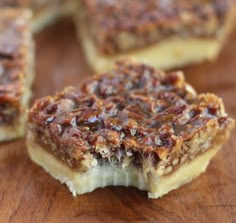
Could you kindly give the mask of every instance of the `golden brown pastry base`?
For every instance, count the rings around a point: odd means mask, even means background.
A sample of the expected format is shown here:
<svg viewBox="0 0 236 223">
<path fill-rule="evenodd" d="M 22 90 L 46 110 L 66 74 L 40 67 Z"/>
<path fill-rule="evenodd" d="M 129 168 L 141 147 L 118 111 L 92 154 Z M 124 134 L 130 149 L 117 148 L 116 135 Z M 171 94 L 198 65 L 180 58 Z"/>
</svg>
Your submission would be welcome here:
<svg viewBox="0 0 236 223">
<path fill-rule="evenodd" d="M 235 16 L 235 11 L 231 10 L 233 11 L 229 15 L 225 25 L 219 32 L 217 38 L 199 38 L 195 37 L 185 38 L 178 37 L 178 36 L 167 39 L 160 42 L 141 49 L 125 53 L 121 53 L 114 55 L 103 55 L 99 52 L 89 34 L 83 20 L 82 16 L 77 16 L 78 35 L 86 57 L 89 65 L 97 72 L 102 72 L 113 69 L 115 61 L 129 58 L 134 60 L 138 62 L 147 63 L 159 69 L 168 69 L 180 67 L 184 65 L 203 62 L 204 61 L 210 61 L 216 59 L 228 34 L 232 28 L 234 22 Z"/>
<path fill-rule="evenodd" d="M 97 166 L 86 172 L 77 172 L 71 169 L 49 153 L 34 141 L 34 139 L 31 133 L 29 133 L 27 142 L 29 155 L 33 161 L 44 168 L 49 173 L 63 184 L 65 183 L 74 196 L 92 191 L 97 188 L 109 186 L 132 186 L 142 190 L 148 190 L 148 198 L 157 198 L 162 196 L 188 182 L 189 182 L 204 172 L 211 159 L 218 151 L 221 145 L 216 145 L 206 151 L 192 160 L 188 160 L 179 165 L 177 169 L 171 173 L 166 175 L 161 175 L 152 171 L 152 174 L 145 175 L 142 171 L 132 165 L 123 168 L 119 168 L 110 166 Z"/>
</svg>

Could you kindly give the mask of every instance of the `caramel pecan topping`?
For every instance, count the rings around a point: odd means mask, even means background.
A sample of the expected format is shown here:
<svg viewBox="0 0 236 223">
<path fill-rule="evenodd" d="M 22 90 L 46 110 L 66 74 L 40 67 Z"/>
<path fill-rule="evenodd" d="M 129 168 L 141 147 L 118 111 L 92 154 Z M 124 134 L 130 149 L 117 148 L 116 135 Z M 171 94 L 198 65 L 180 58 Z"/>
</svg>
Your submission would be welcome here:
<svg viewBox="0 0 236 223">
<path fill-rule="evenodd" d="M 88 153 L 100 161 L 115 159 L 118 163 L 124 156 L 139 157 L 151 156 L 156 163 L 160 160 L 165 159 L 171 154 L 177 153 L 201 131 L 208 125 L 214 128 L 220 128 L 229 125 L 232 121 L 225 113 L 221 100 L 212 94 L 203 94 L 197 95 L 191 87 L 185 83 L 183 73 L 177 72 L 165 73 L 143 64 L 131 64 L 124 62 L 120 62 L 113 71 L 90 79 L 79 88 L 70 87 L 53 97 L 47 97 L 37 100 L 29 114 L 29 126 L 39 141 L 53 149 L 53 153 L 72 167 L 78 167 Z M 134 162 L 140 162 L 136 157 Z"/>
</svg>

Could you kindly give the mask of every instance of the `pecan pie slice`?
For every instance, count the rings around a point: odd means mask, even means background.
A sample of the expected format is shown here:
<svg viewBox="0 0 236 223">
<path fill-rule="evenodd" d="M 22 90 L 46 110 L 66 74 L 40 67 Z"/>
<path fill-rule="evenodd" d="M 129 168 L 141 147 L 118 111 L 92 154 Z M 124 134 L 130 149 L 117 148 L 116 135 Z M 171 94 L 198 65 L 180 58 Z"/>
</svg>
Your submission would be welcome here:
<svg viewBox="0 0 236 223">
<path fill-rule="evenodd" d="M 34 62 L 34 49 L 30 27 L 31 12 L 27 10 L 3 9 L 0 8 L 0 141 L 5 141 L 24 136 L 26 117 L 26 111 L 28 107 L 28 103 L 31 93 L 30 89 L 34 76 L 33 66 Z"/>
<path fill-rule="evenodd" d="M 5 7 L 26 8 L 30 8 L 34 13 L 32 20 L 32 29 L 34 33 L 41 31 L 44 27 L 54 22 L 59 18 L 72 14 L 73 11 L 77 9 L 77 0 L 1 0 L 0 3 L 0 7 Z"/>
<path fill-rule="evenodd" d="M 125 62 L 119 62 L 112 71 L 95 77 L 83 84 L 80 88 L 68 87 L 62 92 L 53 97 L 47 97 L 37 100 L 29 112 L 27 145 L 31 159 L 42 167 L 54 177 L 67 185 L 74 195 L 81 194 L 92 191 L 97 188 L 112 185 L 134 186 L 142 190 L 147 190 L 149 198 L 157 198 L 182 185 L 192 180 L 205 170 L 210 160 L 227 140 L 234 125 L 234 121 L 226 114 L 221 99 L 212 94 L 196 94 L 192 87 L 185 82 L 183 73 L 179 72 L 164 73 L 147 65 Z"/>
<path fill-rule="evenodd" d="M 154 0 L 138 0 L 134 1 L 126 0 L 115 1 L 99 0 L 81 0 L 77 18 L 78 32 L 89 64 L 97 71 L 106 71 L 111 68 L 116 60 L 129 57 L 142 62 L 146 62 L 158 68 L 167 69 L 184 65 L 191 63 L 196 63 L 216 58 L 227 35 L 231 29 L 233 23 L 236 19 L 235 0 L 180 0 L 176 1 Z"/>
</svg>

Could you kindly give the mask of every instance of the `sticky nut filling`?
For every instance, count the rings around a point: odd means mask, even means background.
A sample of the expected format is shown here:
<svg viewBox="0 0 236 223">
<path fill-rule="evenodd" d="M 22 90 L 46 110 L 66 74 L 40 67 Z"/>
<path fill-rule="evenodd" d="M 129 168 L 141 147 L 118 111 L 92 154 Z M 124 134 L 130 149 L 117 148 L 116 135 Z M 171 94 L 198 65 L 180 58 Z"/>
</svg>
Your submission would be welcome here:
<svg viewBox="0 0 236 223">
<path fill-rule="evenodd" d="M 156 70 L 148 65 L 131 63 L 123 61 L 118 63 L 113 71 L 94 77 L 86 82 L 79 88 L 68 87 L 62 92 L 53 97 L 49 96 L 38 100 L 29 112 L 29 130 L 33 135 L 39 145 L 55 156 L 69 167 L 77 171 L 86 171 L 97 165 L 110 165 L 121 168 L 133 165 L 143 170 L 147 168 L 155 170 L 158 175 L 169 174 L 183 163 L 193 159 L 210 148 L 221 138 L 222 132 L 234 126 L 234 121 L 228 117 L 224 110 L 221 99 L 212 94 L 197 94 L 185 81 L 182 72 L 174 72 L 166 73 Z"/>
</svg>

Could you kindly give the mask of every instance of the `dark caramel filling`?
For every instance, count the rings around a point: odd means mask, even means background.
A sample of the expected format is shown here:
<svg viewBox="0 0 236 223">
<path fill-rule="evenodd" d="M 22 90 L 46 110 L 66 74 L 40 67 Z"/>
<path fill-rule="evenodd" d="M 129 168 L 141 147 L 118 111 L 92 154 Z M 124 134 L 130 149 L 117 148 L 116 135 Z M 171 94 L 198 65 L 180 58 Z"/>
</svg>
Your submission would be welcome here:
<svg viewBox="0 0 236 223">
<path fill-rule="evenodd" d="M 102 163 L 114 159 L 114 163 L 123 160 L 130 155 L 132 162 L 140 166 L 146 158 L 150 159 L 152 164 L 156 165 L 160 160 L 164 160 L 171 156 L 175 158 L 184 147 L 190 146 L 192 140 L 196 138 L 202 132 L 206 132 L 206 128 L 221 129 L 233 122 L 223 113 L 221 101 L 214 95 L 197 95 L 193 92 L 189 91 L 181 73 L 175 72 L 166 74 L 155 70 L 151 67 L 141 64 L 129 64 L 122 61 L 111 73 L 92 78 L 79 88 L 68 88 L 54 97 L 46 97 L 37 101 L 29 113 L 29 126 L 35 137 L 45 144 L 49 145 L 51 152 L 73 168 L 78 168 L 83 160 L 87 159 L 88 154 Z"/>
</svg>

